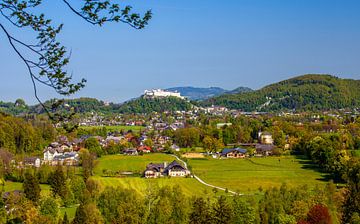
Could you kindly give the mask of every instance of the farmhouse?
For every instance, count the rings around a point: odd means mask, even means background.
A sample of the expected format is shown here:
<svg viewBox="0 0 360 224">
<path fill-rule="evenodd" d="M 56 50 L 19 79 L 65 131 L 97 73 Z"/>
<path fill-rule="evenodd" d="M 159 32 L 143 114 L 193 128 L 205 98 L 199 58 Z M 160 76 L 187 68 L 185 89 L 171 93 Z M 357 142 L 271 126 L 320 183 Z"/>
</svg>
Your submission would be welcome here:
<svg viewBox="0 0 360 224">
<path fill-rule="evenodd" d="M 258 144 L 257 143 L 255 152 L 256 156 L 268 156 L 273 154 L 273 151 L 275 147 L 274 145 L 262 144 Z"/>
<path fill-rule="evenodd" d="M 232 158 L 245 158 L 246 156 L 247 149 L 246 151 L 246 149 L 238 148 L 232 148 L 230 149 L 223 149 L 221 153 L 221 157 Z"/>
<path fill-rule="evenodd" d="M 145 171 L 144 172 L 144 177 L 147 178 L 156 178 L 164 176 L 179 177 L 184 177 L 189 175 L 190 171 L 180 164 L 175 160 L 168 165 L 167 164 L 167 163 L 154 164 L 152 163 L 148 164 Z"/>
<path fill-rule="evenodd" d="M 148 164 L 144 173 L 144 177 L 147 178 L 154 178 L 161 177 L 163 173 L 164 169 L 164 165 L 166 165 L 166 163 L 156 164 L 151 163 L 149 164 Z"/>
<path fill-rule="evenodd" d="M 167 176 L 178 177 L 184 177 L 190 174 L 190 171 L 188 170 L 176 161 L 175 160 L 167 166 L 164 171 L 164 172 Z"/>
</svg>

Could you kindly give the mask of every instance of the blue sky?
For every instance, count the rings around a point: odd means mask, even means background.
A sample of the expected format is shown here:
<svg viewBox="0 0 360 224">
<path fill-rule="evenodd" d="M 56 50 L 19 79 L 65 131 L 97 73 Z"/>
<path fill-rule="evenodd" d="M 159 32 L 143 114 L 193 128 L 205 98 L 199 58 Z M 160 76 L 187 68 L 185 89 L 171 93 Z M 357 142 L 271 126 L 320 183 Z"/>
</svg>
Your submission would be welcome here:
<svg viewBox="0 0 360 224">
<path fill-rule="evenodd" d="M 245 86 L 257 89 L 271 83 L 299 75 L 310 73 L 332 74 L 344 78 L 360 79 L 360 1 L 342 0 L 219 0 L 149 0 L 145 1 L 127 1 L 135 10 L 142 11 L 152 8 L 154 16 L 146 30 L 134 30 L 124 24 L 109 24 L 99 28 L 88 24 L 73 14 L 59 1 L 45 1 L 42 10 L 56 22 L 65 24 L 60 40 L 72 51 L 71 63 L 68 70 L 73 73 L 74 80 L 88 79 L 87 87 L 73 97 L 86 96 L 114 102 L 121 102 L 140 95 L 145 89 L 184 86 L 209 87 L 216 86 L 228 89 Z M 0 61 L 2 80 L 0 84 L 0 100 L 13 101 L 17 98 L 23 98 L 30 104 L 35 103 L 31 83 L 25 67 L 8 45 L 3 34 L 0 32 Z M 32 40 L 33 36 L 30 32 L 19 31 L 9 26 L 9 30 L 23 40 Z M 40 96 L 45 100 L 57 96 L 51 89 L 40 88 Z M 0 17 L 1 24 L 6 22 Z"/>
</svg>

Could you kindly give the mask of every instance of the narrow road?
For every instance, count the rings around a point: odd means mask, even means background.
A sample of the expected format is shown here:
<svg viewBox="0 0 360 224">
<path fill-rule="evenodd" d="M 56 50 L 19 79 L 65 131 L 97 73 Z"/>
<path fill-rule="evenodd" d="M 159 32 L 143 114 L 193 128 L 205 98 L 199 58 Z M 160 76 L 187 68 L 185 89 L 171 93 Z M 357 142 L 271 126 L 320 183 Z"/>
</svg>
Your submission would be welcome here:
<svg viewBox="0 0 360 224">
<path fill-rule="evenodd" d="M 192 172 L 193 177 L 202 184 L 209 187 L 215 188 L 219 190 L 226 191 L 226 190 L 230 193 L 234 195 L 244 195 L 230 190 L 228 190 L 225 188 L 224 188 L 217 186 L 209 184 L 204 181 L 197 176 L 193 173 Z M 183 163 L 186 169 L 188 169 L 187 163 L 178 157 L 179 156 L 173 155 L 171 153 L 171 156 L 175 157 L 175 158 Z"/>
</svg>

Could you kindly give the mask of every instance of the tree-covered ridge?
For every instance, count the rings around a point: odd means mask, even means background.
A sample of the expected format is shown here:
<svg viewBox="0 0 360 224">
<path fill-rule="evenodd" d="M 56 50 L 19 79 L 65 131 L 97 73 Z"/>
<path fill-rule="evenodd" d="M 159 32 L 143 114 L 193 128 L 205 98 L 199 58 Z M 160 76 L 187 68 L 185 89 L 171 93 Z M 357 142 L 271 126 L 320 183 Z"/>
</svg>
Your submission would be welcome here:
<svg viewBox="0 0 360 224">
<path fill-rule="evenodd" d="M 42 120 L 38 119 L 29 121 L 26 121 L 25 119 L 4 115 L 0 113 L 0 148 L 4 148 L 10 152 L 19 154 L 26 153 L 33 153 L 31 152 L 42 150 L 45 145 L 46 145 L 54 139 L 56 134 L 54 129 L 50 123 L 46 120 Z"/>
<path fill-rule="evenodd" d="M 191 109 L 192 105 L 191 103 L 185 100 L 176 97 L 156 98 L 153 99 L 141 97 L 121 104 L 108 103 L 92 98 L 84 98 L 60 100 L 54 99 L 46 101 L 44 104 L 49 107 L 57 102 L 60 104 L 52 112 L 64 113 L 68 113 L 71 111 L 78 113 L 86 113 L 90 112 L 105 113 L 145 113 L 169 111 L 185 111 Z M 43 107 L 38 104 L 33 106 L 29 106 L 24 103 L 24 105 L 17 105 L 17 103 L 6 102 L 0 102 L 0 111 L 5 113 L 14 115 L 25 114 L 41 114 L 46 113 Z"/>
<path fill-rule="evenodd" d="M 54 104 L 55 102 L 59 102 L 59 106 L 55 109 L 58 110 L 68 110 L 72 107 L 74 111 L 78 113 L 95 112 L 108 112 L 112 111 L 115 106 L 115 104 L 107 104 L 100 100 L 93 98 L 81 97 L 83 98 L 72 99 L 68 99 L 60 101 L 56 99 L 53 99 L 45 102 L 45 105 L 50 106 Z M 43 113 L 45 112 L 41 105 L 36 105 L 32 107 L 31 108 L 30 112 L 33 113 Z"/>
<path fill-rule="evenodd" d="M 117 111 L 121 113 L 150 113 L 154 112 L 175 111 L 186 111 L 190 109 L 191 109 L 192 105 L 191 103 L 185 100 L 175 97 L 153 98 L 144 98 L 142 97 L 131 101 L 129 101 L 121 105 Z"/>
<path fill-rule="evenodd" d="M 360 80 L 342 79 L 329 75 L 304 75 L 269 85 L 259 90 L 251 92 L 236 94 L 227 94 L 210 99 L 204 102 L 207 105 L 212 104 L 225 106 L 234 109 L 241 109 L 245 111 L 273 111 L 286 110 L 309 111 L 349 108 L 360 107 Z"/>
</svg>

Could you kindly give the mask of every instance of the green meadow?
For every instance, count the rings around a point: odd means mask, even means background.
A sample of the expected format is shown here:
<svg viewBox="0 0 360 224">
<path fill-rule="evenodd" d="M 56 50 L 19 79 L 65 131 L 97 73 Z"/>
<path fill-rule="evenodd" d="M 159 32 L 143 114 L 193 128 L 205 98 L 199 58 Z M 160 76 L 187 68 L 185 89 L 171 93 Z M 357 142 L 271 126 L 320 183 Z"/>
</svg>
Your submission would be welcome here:
<svg viewBox="0 0 360 224">
<path fill-rule="evenodd" d="M 5 184 L 4 188 L 4 192 L 8 192 L 16 190 L 23 190 L 22 183 L 18 182 L 6 181 Z M 50 186 L 46 184 L 40 184 L 41 190 L 41 196 L 46 196 L 50 195 Z"/>
<path fill-rule="evenodd" d="M 139 194 L 144 196 L 149 189 L 155 189 L 167 186 L 172 187 L 180 187 L 185 195 L 190 196 L 203 195 L 206 193 L 211 193 L 212 188 L 203 185 L 197 181 L 193 178 L 169 178 L 167 177 L 155 179 L 147 179 L 140 177 L 126 177 L 122 178 L 114 177 L 102 177 L 96 176 L 92 178 L 99 181 L 105 188 L 106 186 L 119 187 L 135 190 Z"/>
<path fill-rule="evenodd" d="M 146 154 L 137 156 L 119 155 L 112 155 L 104 156 L 98 159 L 98 163 L 95 169 L 95 174 L 101 176 L 104 169 L 115 171 L 127 171 L 137 173 L 141 173 L 145 170 L 146 166 L 150 163 L 156 163 L 171 162 L 176 159 L 170 155 L 158 153 L 152 154 Z"/>
<path fill-rule="evenodd" d="M 146 193 L 147 189 L 168 186 L 172 187 L 177 185 L 181 188 L 185 195 L 192 196 L 203 194 L 207 192 L 210 193 L 212 189 L 200 183 L 193 178 L 170 178 L 166 177 L 155 179 L 147 179 L 140 177 L 103 177 L 102 174 L 104 169 L 115 171 L 127 171 L 141 174 L 145 169 L 147 164 L 151 163 L 161 163 L 165 162 L 169 163 L 177 159 L 167 154 L 155 153 L 153 154 L 145 154 L 141 156 L 112 155 L 104 156 L 98 159 L 98 163 L 95 171 L 95 175 L 93 178 L 101 182 L 104 187 L 108 186 L 128 188 L 133 189 L 143 196 Z"/>
<path fill-rule="evenodd" d="M 107 131 L 111 132 L 123 130 L 124 131 L 128 131 L 130 130 L 134 132 L 139 132 L 146 128 L 143 126 L 126 126 L 121 125 L 117 126 L 82 126 L 79 128 L 86 130 L 97 129 L 106 128 L 107 130 Z"/>
<path fill-rule="evenodd" d="M 266 189 L 276 186 L 277 187 L 284 183 L 291 187 L 295 187 L 307 185 L 311 188 L 317 185 L 322 185 L 326 183 L 326 174 L 322 173 L 308 160 L 303 157 L 287 156 L 283 157 L 273 157 L 242 159 L 214 159 L 209 157 L 200 159 L 187 159 L 188 163 L 191 167 L 193 173 L 209 184 L 246 194 L 252 194 L 258 192 L 259 188 Z M 180 187 L 185 195 L 190 196 L 212 194 L 212 188 L 199 183 L 195 178 L 172 178 L 166 177 L 155 179 L 146 179 L 138 176 L 120 177 L 103 177 L 103 169 L 115 171 L 127 171 L 137 173 L 142 173 L 150 162 L 157 163 L 170 162 L 176 159 L 168 154 L 154 153 L 156 154 L 147 154 L 140 156 L 112 155 L 104 156 L 99 159 L 95 170 L 95 174 L 92 178 L 99 181 L 105 189 L 106 186 L 129 188 L 134 190 L 144 196 L 149 189 L 154 189 L 166 186 L 172 187 L 176 186 Z M 22 190 L 22 183 L 6 181 L 4 191 Z M 68 208 L 60 208 L 61 216 L 66 212 L 69 218 L 73 218 L 76 210 L 76 206 Z M 48 185 L 41 185 L 42 193 L 43 196 L 50 194 L 50 190 Z"/>
<path fill-rule="evenodd" d="M 213 185 L 219 186 L 243 193 L 251 193 L 256 191 L 260 188 L 265 189 L 276 186 L 277 187 L 284 183 L 291 187 L 306 185 L 313 187 L 316 185 L 321 185 L 326 183 L 326 174 L 319 172 L 316 167 L 308 160 L 303 157 L 288 156 L 284 157 L 273 157 L 242 159 L 215 159 L 211 158 L 197 159 L 190 159 L 188 160 L 193 172 L 199 177 L 206 182 Z"/>
</svg>

